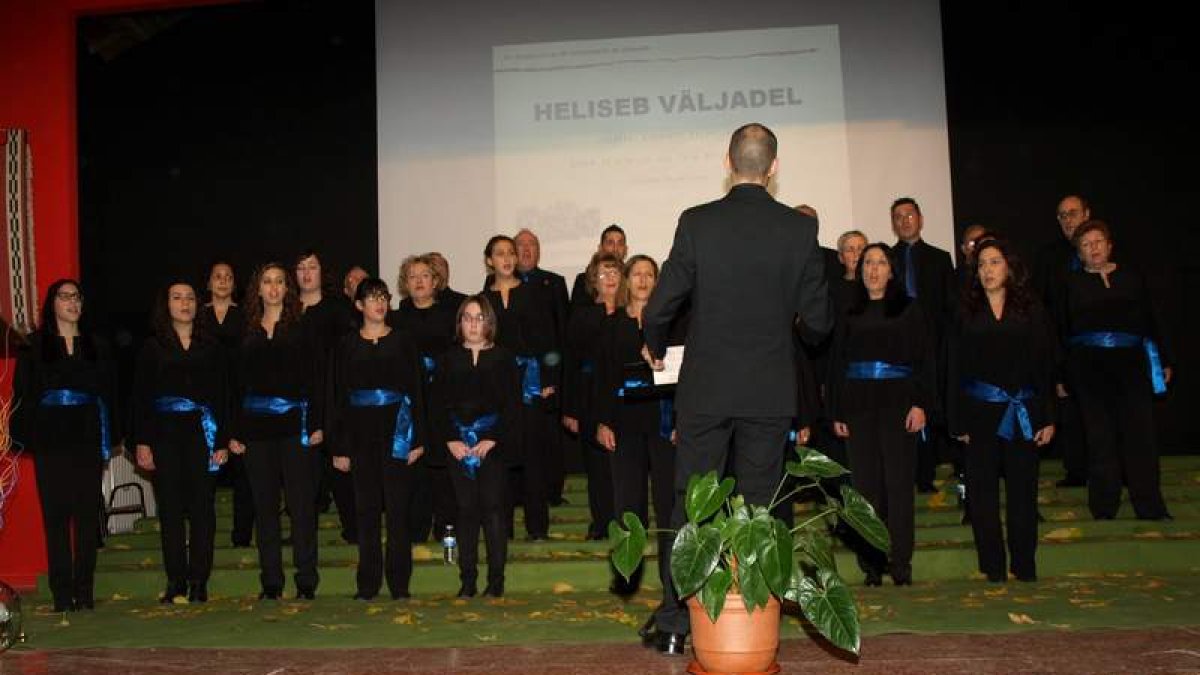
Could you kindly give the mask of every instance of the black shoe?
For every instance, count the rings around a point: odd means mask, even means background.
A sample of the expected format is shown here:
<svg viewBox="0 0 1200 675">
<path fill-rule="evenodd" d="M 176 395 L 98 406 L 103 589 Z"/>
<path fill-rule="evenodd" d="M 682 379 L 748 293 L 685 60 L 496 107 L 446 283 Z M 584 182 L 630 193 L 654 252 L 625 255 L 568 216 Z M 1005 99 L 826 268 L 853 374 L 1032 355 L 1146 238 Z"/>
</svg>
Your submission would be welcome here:
<svg viewBox="0 0 1200 675">
<path fill-rule="evenodd" d="M 657 651 L 662 654 L 674 656 L 682 656 L 686 654 L 686 634 L 682 634 L 665 632 L 659 632 L 656 645 Z"/>
<path fill-rule="evenodd" d="M 1001 574 L 987 574 L 987 581 L 991 583 L 1003 583 L 1007 581 L 1007 575 Z"/>
<path fill-rule="evenodd" d="M 654 640 L 657 636 L 657 631 L 655 630 L 656 620 L 656 614 L 651 614 L 644 624 L 638 629 L 638 634 L 642 641 L 644 646 L 650 646 L 654 644 Z"/>
<path fill-rule="evenodd" d="M 569 505 L 570 503 L 568 500 L 562 497 L 555 497 L 548 500 L 548 505 L 555 507 Z"/>
<path fill-rule="evenodd" d="M 498 579 L 500 580 L 489 581 L 483 592 L 483 596 L 488 597 L 501 598 L 504 594 L 504 579 Z"/>
<path fill-rule="evenodd" d="M 626 580 L 623 577 L 617 576 L 610 582 L 609 593 L 615 595 L 627 598 L 634 595 L 638 592 L 638 585 Z"/>
<path fill-rule="evenodd" d="M 1139 520 L 1154 521 L 1158 521 L 1167 522 L 1174 521 L 1174 517 L 1170 514 L 1164 511 L 1162 514 L 1154 516 L 1138 517 Z"/>
<path fill-rule="evenodd" d="M 549 540 L 548 534 L 543 533 L 538 534 L 530 534 L 525 537 L 527 542 L 545 542 Z"/>
<path fill-rule="evenodd" d="M 1037 577 L 1036 574 L 1016 574 L 1016 579 L 1021 582 L 1025 582 L 1028 583 L 1037 581 Z"/>
<path fill-rule="evenodd" d="M 937 492 L 937 488 L 931 483 L 922 483 L 917 485 L 917 492 L 920 494 L 933 494 Z"/>
<path fill-rule="evenodd" d="M 202 603 L 208 601 L 207 586 L 205 582 L 198 582 L 196 583 L 191 583 L 189 586 L 188 598 L 189 602 L 198 602 Z"/>
<path fill-rule="evenodd" d="M 377 594 L 370 594 L 360 591 L 354 595 L 352 599 L 356 600 L 365 601 L 370 601 L 374 600 Z"/>
<path fill-rule="evenodd" d="M 867 572 L 864 579 L 864 585 L 877 587 L 882 585 L 882 574 L 879 572 Z"/>
<path fill-rule="evenodd" d="M 891 573 L 892 578 L 895 586 L 908 586 L 912 585 L 912 574 L 910 566 L 906 569 L 900 570 L 893 570 Z"/>
<path fill-rule="evenodd" d="M 58 613 L 62 613 L 76 611 L 76 603 L 73 601 L 56 600 L 53 605 L 53 612 Z"/>
<path fill-rule="evenodd" d="M 282 593 L 281 589 L 271 588 L 273 589 L 264 589 L 258 594 L 258 599 L 263 600 L 280 600 Z"/>
<path fill-rule="evenodd" d="M 234 548 L 243 548 L 250 547 L 251 543 L 250 539 L 232 539 L 231 543 Z"/>
<path fill-rule="evenodd" d="M 1062 488 L 1077 487 L 1085 487 L 1087 484 L 1086 479 L 1076 478 L 1068 476 L 1055 482 L 1056 487 Z"/>
<path fill-rule="evenodd" d="M 411 598 L 410 592 L 406 590 L 401 591 L 395 591 L 391 593 L 392 600 L 406 600 Z"/>
<path fill-rule="evenodd" d="M 173 604 L 176 598 L 187 598 L 187 588 L 185 584 L 179 583 L 168 585 L 159 599 L 160 604 Z"/>
<path fill-rule="evenodd" d="M 477 584 L 473 581 L 471 582 L 464 582 L 457 593 L 457 597 L 462 598 L 474 598 L 477 594 Z"/>
<path fill-rule="evenodd" d="M 304 589 L 297 589 L 296 595 L 296 599 L 311 600 L 315 599 L 315 589 L 309 588 Z"/>
<path fill-rule="evenodd" d="M 72 609 L 75 611 L 90 611 L 94 610 L 94 599 L 90 598 L 79 598 L 74 601 Z"/>
<path fill-rule="evenodd" d="M 356 532 L 341 531 L 341 537 L 346 544 L 353 545 L 358 545 L 358 537 Z"/>
</svg>

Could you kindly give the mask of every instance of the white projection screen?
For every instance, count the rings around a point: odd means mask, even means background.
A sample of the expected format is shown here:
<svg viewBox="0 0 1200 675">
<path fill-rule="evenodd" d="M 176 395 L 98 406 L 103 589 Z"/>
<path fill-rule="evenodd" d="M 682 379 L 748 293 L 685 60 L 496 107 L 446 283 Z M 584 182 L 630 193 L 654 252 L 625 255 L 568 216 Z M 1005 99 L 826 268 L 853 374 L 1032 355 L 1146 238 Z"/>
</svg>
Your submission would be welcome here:
<svg viewBox="0 0 1200 675">
<path fill-rule="evenodd" d="M 681 210 L 720 197 L 729 189 L 723 161 L 731 131 L 750 121 L 767 124 L 779 137 L 780 170 L 769 188 L 780 202 L 810 204 L 820 212 L 821 242 L 830 247 L 842 231 L 860 228 L 873 240 L 893 241 L 887 209 L 897 196 L 916 197 L 925 216 L 925 239 L 944 249 L 954 246 L 939 9 L 936 1 L 769 1 L 749 6 L 667 0 L 648 6 L 623 0 L 603 4 L 511 2 L 471 5 L 415 5 L 380 0 L 376 5 L 379 189 L 379 262 L 382 275 L 393 284 L 403 257 L 436 249 L 451 262 L 451 285 L 466 292 L 480 288 L 485 274 L 481 252 L 488 237 L 528 227 L 540 236 L 543 266 L 572 279 L 596 249 L 602 228 L 616 222 L 627 231 L 630 250 L 664 260 Z"/>
</svg>

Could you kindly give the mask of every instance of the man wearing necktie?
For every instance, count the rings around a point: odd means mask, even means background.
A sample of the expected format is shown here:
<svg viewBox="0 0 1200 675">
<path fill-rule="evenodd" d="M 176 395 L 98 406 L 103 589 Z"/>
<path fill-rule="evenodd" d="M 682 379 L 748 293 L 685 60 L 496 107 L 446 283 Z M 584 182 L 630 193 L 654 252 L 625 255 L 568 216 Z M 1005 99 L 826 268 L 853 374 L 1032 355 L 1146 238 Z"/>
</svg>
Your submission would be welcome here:
<svg viewBox="0 0 1200 675">
<path fill-rule="evenodd" d="M 930 323 L 931 334 L 935 339 L 938 355 L 942 352 L 941 345 L 946 329 L 953 317 L 957 298 L 954 285 L 954 273 L 949 253 L 922 240 L 923 218 L 918 204 L 912 197 L 901 197 L 893 202 L 891 209 L 892 228 L 898 239 L 895 249 L 898 266 L 897 275 L 904 280 L 906 293 L 921 305 Z M 941 440 L 938 423 L 924 439 L 919 440 L 916 476 L 917 489 L 924 494 L 936 491 L 933 485 Z"/>
<path fill-rule="evenodd" d="M 1034 286 L 1052 316 L 1058 316 L 1063 308 L 1062 297 L 1065 292 L 1068 276 L 1082 269 L 1081 261 L 1072 240 L 1075 230 L 1083 223 L 1091 219 L 1090 205 L 1084 197 L 1077 195 L 1067 195 L 1058 202 L 1056 216 L 1061 235 L 1038 251 L 1034 271 Z M 1078 487 L 1086 485 L 1088 470 L 1088 456 L 1081 414 L 1074 398 L 1070 397 L 1065 389 L 1057 391 L 1056 424 L 1058 431 L 1053 442 L 1054 449 L 1062 456 L 1066 476 L 1056 484 L 1060 487 Z"/>
</svg>

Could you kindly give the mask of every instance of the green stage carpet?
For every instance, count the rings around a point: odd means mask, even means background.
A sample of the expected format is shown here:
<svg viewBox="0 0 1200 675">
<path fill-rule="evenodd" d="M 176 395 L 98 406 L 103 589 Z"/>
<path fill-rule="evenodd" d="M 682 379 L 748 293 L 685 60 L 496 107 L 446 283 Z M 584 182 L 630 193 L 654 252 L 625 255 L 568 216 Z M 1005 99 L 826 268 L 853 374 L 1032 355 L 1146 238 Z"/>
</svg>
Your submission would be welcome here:
<svg viewBox="0 0 1200 675">
<path fill-rule="evenodd" d="M 219 490 L 216 563 L 207 604 L 160 605 L 156 600 L 165 583 L 159 561 L 157 521 L 142 520 L 135 533 L 112 536 L 99 556 L 95 612 L 53 614 L 44 584 L 36 595 L 25 597 L 28 648 L 125 647 L 403 647 L 630 640 L 657 601 L 657 577 L 650 573 L 640 594 L 626 601 L 609 595 L 605 542 L 585 542 L 587 515 L 584 479 L 571 477 L 566 496 L 571 504 L 554 508 L 551 542 L 524 543 L 518 511 L 518 539 L 510 544 L 506 598 L 457 600 L 457 569 L 442 565 L 440 546 L 432 541 L 416 545 L 411 601 L 353 601 L 356 549 L 341 542 L 334 513 L 321 516 L 321 583 L 316 601 L 259 602 L 255 549 L 229 547 L 230 492 Z M 1044 462 L 1039 502 L 1044 516 L 1038 553 L 1039 582 L 989 584 L 977 573 L 970 528 L 959 524 L 952 483 L 940 482 L 942 493 L 915 496 L 918 528 L 913 587 L 865 588 L 851 554 L 839 552 L 838 567 L 856 594 L 865 633 L 960 632 L 1137 627 L 1197 624 L 1200 580 L 1200 456 L 1163 458 L 1163 486 L 1174 522 L 1137 522 L 1126 504 L 1115 521 L 1093 522 L 1088 514 L 1084 488 L 1056 489 L 1057 462 Z M 803 636 L 801 622 L 793 616 L 788 634 Z"/>
</svg>

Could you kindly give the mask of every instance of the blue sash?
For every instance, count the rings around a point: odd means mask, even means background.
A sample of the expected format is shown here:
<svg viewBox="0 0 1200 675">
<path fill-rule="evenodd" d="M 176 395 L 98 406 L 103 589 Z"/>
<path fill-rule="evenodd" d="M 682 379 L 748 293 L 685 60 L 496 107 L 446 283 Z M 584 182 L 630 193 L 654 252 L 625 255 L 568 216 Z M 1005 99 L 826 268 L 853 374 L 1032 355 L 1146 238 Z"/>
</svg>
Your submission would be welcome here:
<svg viewBox="0 0 1200 675">
<path fill-rule="evenodd" d="M 896 365 L 880 361 L 857 361 L 847 363 L 846 375 L 847 379 L 864 380 L 880 380 L 903 379 L 910 377 L 912 373 L 911 367 L 904 365 Z"/>
<path fill-rule="evenodd" d="M 52 389 L 44 392 L 39 404 L 43 406 L 50 406 L 73 407 L 94 404 L 98 407 L 101 439 L 101 458 L 108 461 L 110 455 L 110 434 L 107 407 L 102 398 L 97 395 L 77 390 L 65 389 Z"/>
<path fill-rule="evenodd" d="M 1019 424 L 1023 438 L 1028 441 L 1033 439 L 1033 430 L 1028 410 L 1025 403 L 1035 397 L 1031 388 L 1022 388 L 1013 395 L 999 387 L 986 382 L 975 380 L 969 380 L 962 383 L 962 391 L 972 398 L 985 402 L 999 404 L 1008 404 L 996 432 L 997 436 L 1010 441 L 1014 438 L 1015 427 Z"/>
<path fill-rule="evenodd" d="M 631 378 L 624 381 L 622 386 L 617 389 L 617 396 L 623 398 L 628 390 L 645 389 L 652 387 L 652 383 L 643 379 L 633 379 Z"/>
<path fill-rule="evenodd" d="M 523 371 L 522 378 L 522 397 L 524 405 L 530 405 L 533 401 L 541 398 L 540 363 L 538 357 L 531 357 L 517 356 L 515 360 L 518 366 Z"/>
<path fill-rule="evenodd" d="M 160 396 L 155 399 L 154 406 L 156 412 L 165 413 L 180 413 L 201 412 L 201 426 L 208 451 L 209 463 L 208 472 L 213 473 L 219 472 L 220 466 L 214 462 L 214 455 L 217 431 L 217 425 L 212 410 L 209 406 L 198 404 L 189 398 L 174 396 Z"/>
<path fill-rule="evenodd" d="M 1154 393 L 1161 394 L 1166 392 L 1167 386 L 1157 345 L 1152 339 L 1129 333 L 1096 331 L 1075 335 L 1068 340 L 1071 345 L 1101 348 L 1129 348 L 1142 347 L 1146 353 L 1149 373 Z"/>
<path fill-rule="evenodd" d="M 307 399 L 289 399 L 281 397 L 262 396 L 247 394 L 243 400 L 243 409 L 248 412 L 260 415 L 282 415 L 299 408 L 301 417 L 301 443 L 303 447 L 310 447 L 307 426 L 307 415 L 309 404 Z"/>
<path fill-rule="evenodd" d="M 456 416 L 452 416 L 451 421 L 459 435 L 459 439 L 469 447 L 473 447 L 480 442 L 482 434 L 494 428 L 499 421 L 499 415 L 494 413 L 481 416 L 469 425 L 463 424 Z M 483 461 L 478 456 L 468 455 L 460 461 L 468 477 L 474 478 L 477 470 Z"/>
<path fill-rule="evenodd" d="M 392 390 L 382 389 L 357 389 L 351 391 L 349 395 L 349 404 L 354 407 L 381 407 L 390 405 L 399 404 L 392 440 L 392 458 L 406 460 L 412 447 L 414 432 L 410 398 L 405 394 Z"/>
<path fill-rule="evenodd" d="M 421 355 L 422 364 L 425 370 L 426 381 L 427 383 L 432 382 L 436 368 L 436 361 L 433 356 L 425 355 Z"/>
<path fill-rule="evenodd" d="M 664 398 L 659 401 L 660 407 L 660 427 L 659 432 L 661 437 L 665 440 L 670 440 L 672 432 L 674 429 L 674 407 L 672 398 Z"/>
</svg>

